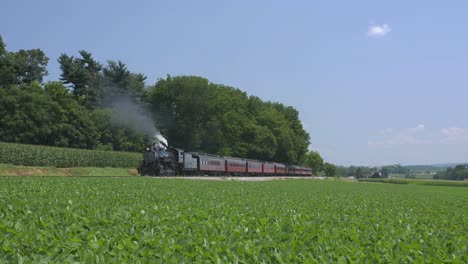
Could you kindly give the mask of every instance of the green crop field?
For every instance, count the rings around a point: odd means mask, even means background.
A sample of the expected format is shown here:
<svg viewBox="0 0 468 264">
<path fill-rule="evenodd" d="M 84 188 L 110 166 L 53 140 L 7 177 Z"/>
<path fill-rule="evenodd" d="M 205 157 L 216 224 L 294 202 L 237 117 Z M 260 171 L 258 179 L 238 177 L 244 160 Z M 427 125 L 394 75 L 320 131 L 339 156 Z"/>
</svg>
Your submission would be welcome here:
<svg viewBox="0 0 468 264">
<path fill-rule="evenodd" d="M 400 185 L 319 180 L 294 180 L 258 182 L 176 180 L 148 178 L 88 178 L 38 177 L 0 177 L 0 263 L 178 263 L 216 262 L 265 263 L 468 263 L 468 193 L 465 187 L 427 186 L 408 184 Z"/>
</svg>

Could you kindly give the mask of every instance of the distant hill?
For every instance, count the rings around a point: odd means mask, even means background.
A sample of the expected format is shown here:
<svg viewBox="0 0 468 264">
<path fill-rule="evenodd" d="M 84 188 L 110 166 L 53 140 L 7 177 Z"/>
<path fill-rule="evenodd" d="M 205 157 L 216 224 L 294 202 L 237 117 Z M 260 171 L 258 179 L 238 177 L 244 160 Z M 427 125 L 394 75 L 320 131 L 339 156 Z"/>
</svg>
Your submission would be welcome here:
<svg viewBox="0 0 468 264">
<path fill-rule="evenodd" d="M 455 167 L 457 165 L 464 164 L 468 164 L 468 162 L 461 162 L 459 163 L 448 163 L 438 164 L 434 164 L 431 166 L 438 167 L 444 167 L 442 168 Z"/>
<path fill-rule="evenodd" d="M 432 172 L 436 172 L 445 171 L 447 168 L 452 167 L 452 168 L 460 164 L 468 164 L 468 163 L 441 163 L 441 164 L 421 165 L 407 165 L 402 167 L 409 169 L 413 172 L 428 172 L 426 171 Z"/>
</svg>

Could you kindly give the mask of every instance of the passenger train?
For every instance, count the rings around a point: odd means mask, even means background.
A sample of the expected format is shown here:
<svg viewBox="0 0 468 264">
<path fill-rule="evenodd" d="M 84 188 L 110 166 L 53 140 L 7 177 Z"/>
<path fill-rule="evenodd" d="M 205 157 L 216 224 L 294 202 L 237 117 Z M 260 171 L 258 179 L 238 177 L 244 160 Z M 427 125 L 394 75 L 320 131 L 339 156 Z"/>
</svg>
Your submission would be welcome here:
<svg viewBox="0 0 468 264">
<path fill-rule="evenodd" d="M 183 175 L 199 175 L 222 176 L 312 176 L 312 168 L 256 160 L 222 156 L 196 152 L 185 152 L 181 149 L 164 146 L 153 145 L 146 148 L 143 152 L 143 160 L 138 167 L 139 174 L 143 176 L 160 176 Z"/>
</svg>

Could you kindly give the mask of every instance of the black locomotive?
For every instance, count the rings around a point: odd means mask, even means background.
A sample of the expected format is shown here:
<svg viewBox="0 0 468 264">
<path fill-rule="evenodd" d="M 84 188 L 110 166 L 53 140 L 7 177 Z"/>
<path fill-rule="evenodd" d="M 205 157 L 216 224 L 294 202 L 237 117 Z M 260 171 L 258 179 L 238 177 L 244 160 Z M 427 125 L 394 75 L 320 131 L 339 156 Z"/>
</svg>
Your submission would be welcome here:
<svg viewBox="0 0 468 264">
<path fill-rule="evenodd" d="M 182 169 L 181 162 L 183 160 L 182 153 L 184 152 L 178 149 L 169 147 L 162 143 L 162 147 L 161 145 L 148 146 L 143 152 L 143 160 L 137 169 L 139 174 L 142 176 L 164 176 L 179 175 L 182 173 Z"/>
</svg>

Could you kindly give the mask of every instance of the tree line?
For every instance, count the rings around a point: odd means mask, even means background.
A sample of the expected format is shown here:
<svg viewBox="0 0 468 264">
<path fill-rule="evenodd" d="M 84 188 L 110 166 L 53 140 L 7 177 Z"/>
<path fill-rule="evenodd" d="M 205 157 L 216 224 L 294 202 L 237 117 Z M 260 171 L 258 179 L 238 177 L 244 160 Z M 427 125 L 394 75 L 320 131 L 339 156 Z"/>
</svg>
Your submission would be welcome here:
<svg viewBox="0 0 468 264">
<path fill-rule="evenodd" d="M 463 180 L 468 179 L 468 164 L 460 164 L 452 168 L 452 167 L 447 168 L 445 172 L 440 172 L 436 173 L 433 177 L 433 179 L 454 180 Z"/>
<path fill-rule="evenodd" d="M 112 59 L 104 64 L 95 60 L 91 53 L 83 50 L 79 51 L 77 56 L 62 54 L 58 59 L 61 71 L 60 79 L 44 83 L 49 59 L 41 49 L 9 51 L 0 36 L 0 141 L 77 148 L 128 151 L 140 151 L 144 146 L 152 143 L 152 133 L 156 127 L 172 146 L 187 150 L 311 166 L 316 170 L 323 170 L 324 163 L 319 153 L 307 151 L 310 141 L 309 134 L 305 131 L 299 118 L 299 113 L 294 107 L 275 102 L 264 101 L 259 98 L 232 87 L 212 83 L 205 78 L 196 76 L 169 76 L 160 79 L 153 85 L 147 85 L 145 75 L 130 71 L 124 62 Z M 138 115 L 146 117 L 137 120 L 125 115 L 131 112 L 129 107 L 136 107 Z"/>
<path fill-rule="evenodd" d="M 343 166 L 337 166 L 337 175 L 345 177 L 365 178 L 374 177 L 384 178 L 388 178 L 390 174 L 396 174 L 409 175 L 411 171 L 408 167 L 398 164 L 393 165 L 389 165 L 380 167 L 356 166 L 351 166 L 347 167 Z"/>
<path fill-rule="evenodd" d="M 412 178 L 416 178 L 417 173 L 433 174 L 432 179 L 455 180 L 461 180 L 468 179 L 468 164 L 462 164 L 446 168 L 444 172 L 442 168 L 427 165 L 409 166 L 403 166 L 399 164 L 390 165 L 379 167 L 353 166 L 346 167 L 344 166 L 336 166 L 336 175 L 343 177 L 368 178 L 376 177 L 379 178 L 387 178 L 393 174 L 402 175 L 401 177 L 412 179 Z"/>
</svg>

